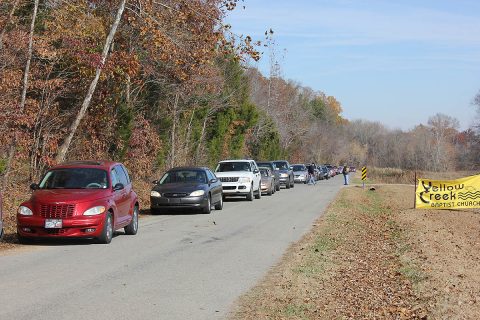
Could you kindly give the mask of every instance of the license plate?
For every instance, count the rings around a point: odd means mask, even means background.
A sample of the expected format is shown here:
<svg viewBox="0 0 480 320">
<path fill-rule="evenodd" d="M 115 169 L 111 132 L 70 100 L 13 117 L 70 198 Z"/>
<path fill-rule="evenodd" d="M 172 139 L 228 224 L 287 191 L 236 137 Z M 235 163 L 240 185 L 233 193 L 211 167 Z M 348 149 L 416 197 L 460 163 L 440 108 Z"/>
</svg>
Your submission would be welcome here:
<svg viewBox="0 0 480 320">
<path fill-rule="evenodd" d="M 45 228 L 62 228 L 63 222 L 62 224 L 62 219 L 46 219 L 45 222 Z"/>
</svg>

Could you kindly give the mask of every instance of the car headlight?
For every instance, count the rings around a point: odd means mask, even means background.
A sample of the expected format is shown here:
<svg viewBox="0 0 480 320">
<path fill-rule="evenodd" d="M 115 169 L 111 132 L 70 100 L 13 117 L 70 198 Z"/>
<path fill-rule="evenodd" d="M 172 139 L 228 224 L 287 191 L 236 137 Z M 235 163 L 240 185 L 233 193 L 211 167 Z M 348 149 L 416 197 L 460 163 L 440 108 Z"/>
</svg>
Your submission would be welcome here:
<svg viewBox="0 0 480 320">
<path fill-rule="evenodd" d="M 18 212 L 20 215 L 31 216 L 33 215 L 33 213 L 31 209 L 25 206 L 20 206 L 18 210 Z"/>
<path fill-rule="evenodd" d="M 84 212 L 83 215 L 88 216 L 98 215 L 103 213 L 107 209 L 103 206 L 97 206 L 89 209 Z"/>
<path fill-rule="evenodd" d="M 196 197 L 201 196 L 205 194 L 205 191 L 203 190 L 198 190 L 193 192 L 189 195 L 192 196 Z"/>
<path fill-rule="evenodd" d="M 161 197 L 161 194 L 157 191 L 151 191 L 151 192 L 150 196 L 153 197 Z"/>
<path fill-rule="evenodd" d="M 251 179 L 248 177 L 240 177 L 238 181 L 240 183 L 247 183 L 251 182 Z"/>
<path fill-rule="evenodd" d="M 280 174 L 280 176 L 286 178 L 284 177 L 288 177 L 288 174 L 284 173 Z"/>
</svg>

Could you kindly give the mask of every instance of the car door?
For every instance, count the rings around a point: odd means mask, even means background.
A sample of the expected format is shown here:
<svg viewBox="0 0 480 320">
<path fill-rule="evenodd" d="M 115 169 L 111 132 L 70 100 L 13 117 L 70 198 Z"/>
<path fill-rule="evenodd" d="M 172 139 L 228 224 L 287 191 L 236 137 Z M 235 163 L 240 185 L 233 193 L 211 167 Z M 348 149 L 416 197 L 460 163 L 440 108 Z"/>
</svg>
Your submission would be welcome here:
<svg viewBox="0 0 480 320">
<path fill-rule="evenodd" d="M 112 170 L 113 176 L 116 178 L 117 182 L 123 184 L 124 188 L 123 189 L 115 190 L 113 191 L 117 209 L 117 221 L 118 225 L 122 225 L 127 224 L 130 218 L 130 199 L 131 185 L 128 180 L 125 173 L 122 169 L 120 165 L 116 165 Z M 116 185 L 112 183 L 112 188 Z"/>
<path fill-rule="evenodd" d="M 212 203 L 216 203 L 220 202 L 222 195 L 222 185 L 218 178 L 209 170 L 206 170 L 208 180 L 210 185 L 212 197 Z M 216 182 L 211 182 L 213 180 Z"/>
<path fill-rule="evenodd" d="M 256 190 L 260 190 L 261 176 L 261 174 L 255 162 L 251 162 L 250 164 L 251 166 L 251 170 L 254 176 L 254 189 Z"/>
</svg>

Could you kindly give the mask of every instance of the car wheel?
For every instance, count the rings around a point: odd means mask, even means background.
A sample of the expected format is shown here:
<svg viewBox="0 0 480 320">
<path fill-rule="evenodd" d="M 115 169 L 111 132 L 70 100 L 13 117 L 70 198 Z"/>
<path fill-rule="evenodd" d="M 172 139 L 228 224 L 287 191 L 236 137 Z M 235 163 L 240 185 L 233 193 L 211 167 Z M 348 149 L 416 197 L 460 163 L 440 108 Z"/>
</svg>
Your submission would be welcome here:
<svg viewBox="0 0 480 320">
<path fill-rule="evenodd" d="M 295 183 L 293 181 L 291 184 L 291 188 L 294 188 L 295 187 Z"/>
<path fill-rule="evenodd" d="M 280 191 L 281 188 L 279 182 L 276 186 L 276 191 Z"/>
<path fill-rule="evenodd" d="M 98 239 L 99 243 L 105 244 L 109 244 L 111 241 L 113 237 L 113 233 L 114 231 L 112 213 L 108 212 L 105 217 L 104 227 L 102 233 L 102 234 Z"/>
<path fill-rule="evenodd" d="M 254 197 L 253 192 L 253 184 L 250 189 L 250 192 L 249 193 L 246 197 L 247 200 L 249 201 L 253 201 Z"/>
<path fill-rule="evenodd" d="M 125 227 L 124 228 L 125 234 L 129 235 L 133 235 L 137 234 L 138 228 L 138 226 L 139 210 L 137 206 L 135 206 L 133 210 L 132 219 L 130 223 Z"/>
<path fill-rule="evenodd" d="M 151 208 L 150 211 L 152 215 L 159 215 L 164 213 L 164 210 L 163 209 L 155 208 Z"/>
<path fill-rule="evenodd" d="M 216 204 L 215 205 L 215 210 L 222 210 L 223 208 L 223 194 L 222 197 L 221 197 L 219 202 Z"/>
<path fill-rule="evenodd" d="M 261 194 L 261 189 L 260 184 L 257 191 L 257 194 L 255 196 L 256 199 L 261 199 L 262 193 Z"/>
<path fill-rule="evenodd" d="M 20 244 L 25 244 L 25 245 L 34 243 L 34 239 L 21 236 L 22 235 L 17 234 L 17 237 Z"/>
<path fill-rule="evenodd" d="M 203 213 L 208 214 L 212 213 L 211 212 L 211 197 L 209 194 L 207 200 L 207 204 L 204 208 L 203 211 Z"/>
<path fill-rule="evenodd" d="M 290 181 L 289 181 L 285 184 L 286 188 L 286 189 L 290 189 L 291 187 Z"/>
<path fill-rule="evenodd" d="M 271 185 L 267 194 L 269 196 L 270 196 L 274 193 L 273 189 L 273 186 Z"/>
</svg>

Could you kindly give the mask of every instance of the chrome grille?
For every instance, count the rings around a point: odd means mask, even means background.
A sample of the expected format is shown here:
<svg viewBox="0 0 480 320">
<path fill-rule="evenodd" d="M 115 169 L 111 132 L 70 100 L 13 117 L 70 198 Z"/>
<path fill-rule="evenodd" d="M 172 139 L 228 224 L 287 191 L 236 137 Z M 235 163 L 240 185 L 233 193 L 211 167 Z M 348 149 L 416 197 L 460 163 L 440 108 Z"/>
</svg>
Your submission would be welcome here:
<svg viewBox="0 0 480 320">
<path fill-rule="evenodd" d="M 170 198 L 178 198 L 185 197 L 189 195 L 188 193 L 164 193 L 163 196 Z"/>
<path fill-rule="evenodd" d="M 239 179 L 239 177 L 221 177 L 219 178 L 221 182 L 237 182 Z"/>
<path fill-rule="evenodd" d="M 73 204 L 66 204 L 52 205 L 42 204 L 40 207 L 40 215 L 45 218 L 65 218 L 72 217 L 74 213 L 75 209 L 75 205 Z"/>
</svg>

